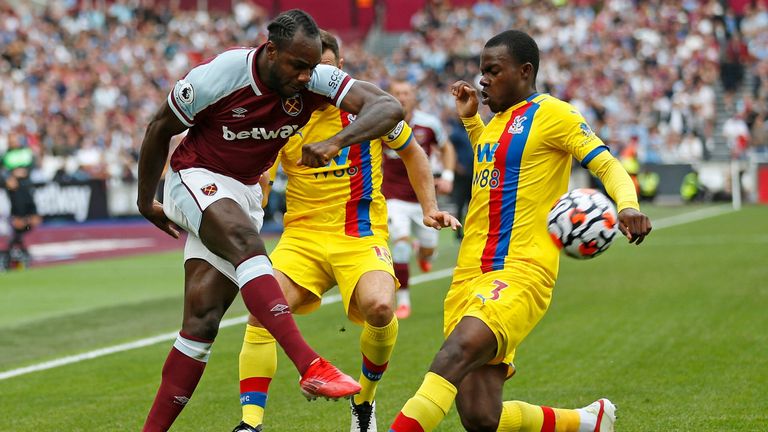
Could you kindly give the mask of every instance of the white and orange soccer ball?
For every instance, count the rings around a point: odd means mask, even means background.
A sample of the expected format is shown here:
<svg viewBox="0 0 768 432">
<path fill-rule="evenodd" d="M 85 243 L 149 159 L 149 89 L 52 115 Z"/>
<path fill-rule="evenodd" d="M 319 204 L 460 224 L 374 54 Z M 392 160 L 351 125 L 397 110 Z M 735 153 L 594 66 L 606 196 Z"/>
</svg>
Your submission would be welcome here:
<svg viewBox="0 0 768 432">
<path fill-rule="evenodd" d="M 618 233 L 618 218 L 616 210 L 611 200 L 599 191 L 592 189 L 575 189 L 561 196 L 550 211 L 548 217 L 548 230 L 557 247 L 565 252 L 567 256 L 579 259 L 592 259 L 608 249 Z"/>
</svg>

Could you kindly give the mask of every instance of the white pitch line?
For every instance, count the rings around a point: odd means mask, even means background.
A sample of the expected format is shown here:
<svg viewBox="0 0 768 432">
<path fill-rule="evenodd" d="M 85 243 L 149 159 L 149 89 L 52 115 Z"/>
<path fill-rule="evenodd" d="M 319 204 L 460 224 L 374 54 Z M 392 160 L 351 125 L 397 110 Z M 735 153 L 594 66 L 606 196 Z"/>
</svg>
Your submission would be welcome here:
<svg viewBox="0 0 768 432">
<path fill-rule="evenodd" d="M 685 224 L 713 217 L 737 211 L 729 205 L 720 205 L 722 206 L 708 207 L 676 215 L 663 218 L 656 220 L 652 220 L 653 229 L 657 230 Z"/>
<path fill-rule="evenodd" d="M 167 341 L 175 340 L 179 331 L 170 332 L 126 343 L 103 348 L 32 365 L 6 371 L 0 373 L 0 380 L 3 380 L 35 372 L 54 368 L 125 351 L 141 348 Z M 449 276 L 454 272 L 452 268 L 419 275 L 411 278 L 411 285 L 416 285 L 430 281 L 444 278 Z M 248 316 L 244 315 L 227 319 L 221 321 L 219 328 L 224 328 L 246 323 Z M 322 305 L 340 302 L 342 298 L 338 293 L 322 298 Z"/>
<path fill-rule="evenodd" d="M 179 332 L 171 332 L 150 337 L 123 344 L 111 346 L 75 355 L 65 357 L 16 369 L 0 372 L 0 381 L 30 373 L 54 368 L 116 353 L 140 348 L 175 339 Z M 696 210 L 689 212 L 652 221 L 654 230 L 658 230 L 701 220 L 736 211 L 729 206 L 710 207 Z M 411 279 L 411 286 L 434 280 L 442 279 L 451 275 L 454 269 L 450 268 L 416 276 Z M 235 326 L 247 322 L 247 315 L 221 320 L 220 328 Z M 322 305 L 340 302 L 342 298 L 338 293 L 322 298 Z"/>
</svg>

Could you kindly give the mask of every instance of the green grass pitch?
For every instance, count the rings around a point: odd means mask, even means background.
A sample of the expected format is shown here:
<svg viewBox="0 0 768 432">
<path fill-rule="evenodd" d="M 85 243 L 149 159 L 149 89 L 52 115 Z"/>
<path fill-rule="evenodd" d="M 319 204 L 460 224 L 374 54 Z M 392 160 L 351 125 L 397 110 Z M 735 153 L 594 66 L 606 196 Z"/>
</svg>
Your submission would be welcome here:
<svg viewBox="0 0 768 432">
<path fill-rule="evenodd" d="M 552 305 L 547 315 L 520 347 L 516 361 L 519 373 L 507 383 L 504 397 L 553 406 L 578 407 L 607 396 L 619 406 L 618 431 L 766 431 L 768 415 L 768 207 L 753 207 L 675 226 L 669 218 L 697 210 L 691 207 L 646 209 L 660 227 L 638 248 L 621 239 L 601 257 L 587 263 L 563 258 Z M 174 331 L 180 327 L 182 282 L 181 253 L 177 252 L 97 261 L 0 274 L 0 372 Z M 0 431 L 58 431 L 139 430 L 151 404 L 171 340 L 153 345 L 0 380 Z M 414 315 L 401 323 L 398 345 L 378 391 L 378 426 L 383 432 L 419 384 L 442 340 L 442 298 L 450 282 L 448 277 L 413 286 Z M 173 427 L 175 431 L 230 431 L 239 420 L 237 361 L 244 325 L 221 328 L 209 365 L 194 396 Z M 349 426 L 348 402 L 305 401 L 298 391 L 297 372 L 281 352 L 278 371 L 270 390 L 266 421 L 266 431 L 346 431 Z M 297 320 L 311 344 L 353 377 L 359 374 L 359 329 L 345 320 L 339 302 Z M 452 266 L 458 249 L 449 232 L 443 234 L 436 270 Z M 437 430 L 462 431 L 454 409 Z M 242 316 L 245 310 L 238 300 L 226 318 Z"/>
</svg>

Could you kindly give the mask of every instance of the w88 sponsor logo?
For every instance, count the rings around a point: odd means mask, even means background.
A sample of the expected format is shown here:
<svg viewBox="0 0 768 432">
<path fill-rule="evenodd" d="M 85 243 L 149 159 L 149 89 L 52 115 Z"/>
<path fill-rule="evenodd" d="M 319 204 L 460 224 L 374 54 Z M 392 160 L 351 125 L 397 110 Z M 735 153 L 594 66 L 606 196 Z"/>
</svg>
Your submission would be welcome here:
<svg viewBox="0 0 768 432">
<path fill-rule="evenodd" d="M 487 168 L 475 172 L 473 180 L 473 186 L 477 185 L 482 188 L 491 187 L 489 188 L 494 189 L 498 187 L 500 183 L 500 171 L 496 168 L 491 169 Z"/>
</svg>

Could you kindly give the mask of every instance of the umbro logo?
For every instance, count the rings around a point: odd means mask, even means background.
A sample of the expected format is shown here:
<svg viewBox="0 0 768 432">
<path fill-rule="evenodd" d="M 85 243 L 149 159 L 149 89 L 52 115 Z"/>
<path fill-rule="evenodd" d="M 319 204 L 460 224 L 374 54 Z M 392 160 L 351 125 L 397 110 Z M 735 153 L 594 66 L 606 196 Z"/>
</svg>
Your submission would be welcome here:
<svg viewBox="0 0 768 432">
<path fill-rule="evenodd" d="M 273 316 L 277 316 L 290 313 L 290 309 L 288 305 L 282 304 L 277 304 L 269 310 L 275 315 Z"/>
<path fill-rule="evenodd" d="M 240 118 L 244 118 L 247 111 L 247 109 L 240 107 L 239 107 L 232 110 L 233 114 L 233 117 Z"/>
<path fill-rule="evenodd" d="M 174 403 L 177 404 L 184 406 L 185 405 L 189 402 L 190 399 L 188 397 L 182 396 L 174 396 Z"/>
</svg>

